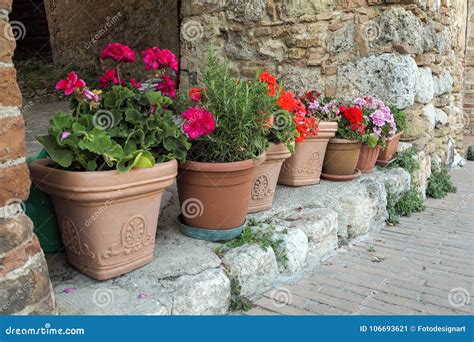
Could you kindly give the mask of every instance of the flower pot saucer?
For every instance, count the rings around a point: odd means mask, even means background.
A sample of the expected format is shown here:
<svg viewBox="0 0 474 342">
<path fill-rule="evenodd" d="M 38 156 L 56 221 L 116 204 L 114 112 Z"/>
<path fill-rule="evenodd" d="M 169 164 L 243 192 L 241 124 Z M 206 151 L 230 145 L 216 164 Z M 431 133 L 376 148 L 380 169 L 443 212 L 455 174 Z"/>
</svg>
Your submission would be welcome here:
<svg viewBox="0 0 474 342">
<path fill-rule="evenodd" d="M 336 175 L 324 173 L 321 173 L 321 178 L 331 181 L 348 181 L 356 179 L 360 177 L 361 176 L 361 172 L 359 169 L 355 169 L 354 173 L 351 175 Z"/>
<path fill-rule="evenodd" d="M 398 157 L 398 153 L 394 155 L 390 160 L 386 161 L 381 160 L 377 160 L 376 165 L 380 166 L 385 167 L 391 164 L 395 161 L 396 161 Z"/>
<path fill-rule="evenodd" d="M 197 239 L 215 242 L 221 241 L 225 241 L 230 240 L 240 235 L 246 225 L 247 221 L 244 222 L 241 226 L 231 229 L 222 230 L 216 229 L 206 229 L 188 226 L 184 222 L 182 213 L 175 219 L 179 227 L 181 232 L 185 235 L 192 238 Z"/>
</svg>

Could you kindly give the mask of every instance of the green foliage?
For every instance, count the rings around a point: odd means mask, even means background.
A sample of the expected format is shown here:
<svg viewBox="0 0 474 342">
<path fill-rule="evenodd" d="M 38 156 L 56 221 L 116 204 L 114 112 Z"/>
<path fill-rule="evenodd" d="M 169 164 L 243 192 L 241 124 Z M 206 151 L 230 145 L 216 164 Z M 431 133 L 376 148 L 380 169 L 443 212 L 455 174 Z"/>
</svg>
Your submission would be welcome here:
<svg viewBox="0 0 474 342">
<path fill-rule="evenodd" d="M 283 110 L 277 110 L 273 113 L 274 117 L 274 123 L 273 127 L 269 130 L 268 137 L 269 142 L 276 144 L 284 143 L 292 153 L 294 149 L 293 144 L 298 133 L 296 129 L 296 124 L 293 119 L 293 114 L 287 111 Z"/>
<path fill-rule="evenodd" d="M 400 167 L 405 169 L 412 175 L 413 175 L 415 171 L 419 169 L 419 165 L 417 160 L 416 159 L 416 152 L 415 148 L 412 147 L 400 153 L 399 152 L 397 160 L 393 163 L 392 162 L 392 167 Z"/>
<path fill-rule="evenodd" d="M 375 253 L 376 251 L 374 246 L 373 245 L 369 245 L 367 249 L 367 252 L 371 253 Z"/>
<path fill-rule="evenodd" d="M 400 214 L 396 211 L 397 197 L 393 192 L 387 192 L 387 211 L 389 216 L 387 220 L 387 223 L 394 225 L 399 224 Z"/>
<path fill-rule="evenodd" d="M 423 200 L 420 193 L 419 187 L 415 184 L 408 192 L 404 193 L 400 200 L 395 204 L 395 212 L 400 216 L 410 216 L 412 213 L 424 211 L 425 207 Z"/>
<path fill-rule="evenodd" d="M 469 146 L 468 150 L 467 151 L 467 157 L 466 155 L 467 160 L 472 161 L 474 161 L 474 146 Z"/>
<path fill-rule="evenodd" d="M 255 307 L 255 303 L 254 305 L 247 297 L 241 295 L 241 286 L 236 279 L 232 278 L 231 279 L 231 294 L 230 311 L 248 311 L 254 307 Z"/>
<path fill-rule="evenodd" d="M 204 71 L 205 106 L 214 116 L 216 123 L 216 127 L 213 133 L 206 135 L 194 140 L 188 154 L 188 159 L 193 161 L 208 162 L 228 162 L 241 161 L 255 158 L 262 154 L 268 147 L 268 129 L 264 126 L 271 116 L 274 100 L 267 95 L 267 85 L 262 82 L 249 82 L 233 78 L 227 61 L 219 63 L 215 54 L 212 50 L 209 54 L 207 66 Z"/>
<path fill-rule="evenodd" d="M 453 193 L 457 191 L 456 187 L 453 183 L 450 176 L 445 168 L 432 168 L 432 173 L 429 179 L 426 191 L 426 195 L 433 198 L 437 199 L 444 198 L 449 192 Z"/>
<path fill-rule="evenodd" d="M 216 254 L 221 257 L 230 249 L 236 248 L 245 245 L 249 245 L 256 244 L 266 251 L 268 248 L 272 248 L 278 261 L 284 265 L 287 261 L 287 257 L 280 252 L 280 247 L 283 241 L 279 239 L 272 238 L 275 233 L 275 229 L 272 225 L 264 228 L 262 223 L 258 223 L 255 219 L 250 219 L 247 225 L 239 236 L 227 242 L 216 249 Z M 279 233 L 287 234 L 287 230 L 285 229 Z"/>
<path fill-rule="evenodd" d="M 53 161 L 57 163 L 59 167 L 70 170 L 84 170 L 91 171 L 116 169 L 120 172 L 126 172 L 135 167 L 153 167 L 156 162 L 162 162 L 174 159 L 184 160 L 189 144 L 185 136 L 173 122 L 173 113 L 166 108 L 173 102 L 167 97 L 162 96 L 160 92 L 141 93 L 133 89 L 120 86 L 115 86 L 103 95 L 98 106 L 94 108 L 84 101 L 73 99 L 72 106 L 75 110 L 73 115 L 58 113 L 51 118 L 48 134 L 37 138 L 44 147 Z M 71 133 L 66 138 L 62 137 L 64 132 Z M 152 114 L 150 108 L 157 108 Z"/>
<path fill-rule="evenodd" d="M 406 129 L 406 113 L 403 111 L 394 106 L 389 106 L 390 109 L 393 115 L 397 126 L 397 130 L 398 132 L 402 131 Z"/>
</svg>

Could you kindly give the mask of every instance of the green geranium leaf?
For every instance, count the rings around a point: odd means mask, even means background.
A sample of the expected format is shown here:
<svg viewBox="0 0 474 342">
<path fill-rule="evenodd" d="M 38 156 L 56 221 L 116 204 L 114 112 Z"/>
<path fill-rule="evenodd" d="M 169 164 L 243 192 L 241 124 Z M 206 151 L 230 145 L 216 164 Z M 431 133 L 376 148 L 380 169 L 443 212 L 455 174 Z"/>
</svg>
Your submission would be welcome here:
<svg viewBox="0 0 474 342">
<path fill-rule="evenodd" d="M 378 142 L 378 138 L 376 134 L 374 133 L 370 133 L 367 140 L 367 144 L 368 144 L 370 148 L 374 148 L 376 147 Z"/>
<path fill-rule="evenodd" d="M 55 138 L 49 135 L 44 135 L 46 136 L 37 137 L 37 139 L 43 146 L 52 160 L 61 166 L 66 168 L 72 165 L 73 159 L 73 154 L 71 150 L 62 147 L 58 145 Z"/>
</svg>

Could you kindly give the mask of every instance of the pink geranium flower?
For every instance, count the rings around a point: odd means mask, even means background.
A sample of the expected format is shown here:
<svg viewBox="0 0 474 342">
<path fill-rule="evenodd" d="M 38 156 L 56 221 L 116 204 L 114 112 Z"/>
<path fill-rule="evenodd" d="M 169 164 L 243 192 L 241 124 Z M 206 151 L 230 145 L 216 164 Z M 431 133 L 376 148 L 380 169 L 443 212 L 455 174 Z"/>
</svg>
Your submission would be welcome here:
<svg viewBox="0 0 474 342">
<path fill-rule="evenodd" d="M 130 84 L 134 87 L 138 89 L 140 89 L 142 86 L 143 85 L 139 82 L 135 80 L 137 79 L 133 78 L 131 79 L 130 80 Z"/>
<path fill-rule="evenodd" d="M 68 131 L 64 131 L 61 135 L 60 140 L 62 141 L 69 137 L 71 134 L 72 133 Z"/>
<path fill-rule="evenodd" d="M 176 91 L 175 87 L 176 85 L 174 81 L 166 74 L 161 75 L 162 80 L 156 87 L 156 89 L 162 92 L 164 96 L 167 96 L 171 98 L 176 98 Z"/>
<path fill-rule="evenodd" d="M 188 109 L 181 114 L 182 118 L 184 119 L 184 123 L 182 128 L 189 138 L 194 139 L 209 134 L 213 132 L 215 128 L 215 121 L 213 116 L 211 112 L 206 109 L 195 106 Z"/>
<path fill-rule="evenodd" d="M 93 92 L 86 88 L 84 88 L 81 94 L 88 100 L 95 101 L 93 102 L 98 102 L 100 101 L 100 97 L 99 94 Z"/>
<path fill-rule="evenodd" d="M 86 84 L 82 79 L 78 79 L 78 78 L 77 74 L 73 71 L 72 71 L 67 75 L 66 79 L 61 80 L 57 83 L 55 87 L 58 90 L 63 90 L 65 95 L 71 95 L 74 91 L 74 90 L 83 88 Z"/>
<path fill-rule="evenodd" d="M 115 61 L 121 62 L 132 63 L 135 61 L 135 52 L 131 48 L 126 45 L 118 43 L 110 43 L 104 48 L 100 54 L 100 59 L 104 60 L 107 59 L 111 59 Z"/>
<path fill-rule="evenodd" d="M 143 59 L 142 59 L 145 64 L 145 68 L 148 70 L 152 70 L 161 69 L 167 67 L 169 67 L 177 73 L 178 67 L 178 61 L 175 55 L 169 50 L 165 49 L 161 50 L 157 47 L 153 47 L 142 51 Z"/>
<path fill-rule="evenodd" d="M 105 69 L 103 74 L 101 75 L 99 79 L 101 89 L 102 88 L 106 88 L 111 84 L 109 83 L 115 84 L 119 84 L 119 78 L 117 77 L 117 73 L 115 69 Z"/>
</svg>

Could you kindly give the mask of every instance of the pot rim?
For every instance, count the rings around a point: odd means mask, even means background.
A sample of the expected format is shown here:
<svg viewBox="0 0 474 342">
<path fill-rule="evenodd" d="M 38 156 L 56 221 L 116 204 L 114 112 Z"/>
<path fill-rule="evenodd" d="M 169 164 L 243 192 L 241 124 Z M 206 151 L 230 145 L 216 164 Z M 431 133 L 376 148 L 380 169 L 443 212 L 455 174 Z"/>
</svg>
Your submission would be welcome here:
<svg viewBox="0 0 474 342">
<path fill-rule="evenodd" d="M 264 151 L 256 160 L 256 158 L 233 162 L 223 162 L 217 163 L 192 161 L 188 160 L 184 162 L 179 164 L 180 169 L 195 171 L 212 172 L 220 172 L 239 171 L 249 169 L 254 167 L 264 162 L 266 158 L 266 154 Z"/>
<path fill-rule="evenodd" d="M 49 158 L 39 159 L 29 164 L 31 179 L 44 191 L 50 194 L 63 198 L 81 201 L 86 201 L 93 193 L 96 198 L 106 197 L 111 192 L 121 190 L 120 198 L 128 197 L 130 194 L 136 195 L 160 190 L 172 184 L 177 174 L 177 161 L 173 160 L 162 163 L 158 163 L 152 168 L 147 168 L 133 169 L 126 173 L 119 173 L 115 170 L 101 171 L 72 171 L 57 169 L 47 165 L 53 161 Z"/>
<path fill-rule="evenodd" d="M 362 142 L 358 140 L 353 140 L 337 138 L 331 138 L 329 142 L 331 143 L 340 144 L 362 144 Z"/>
</svg>

